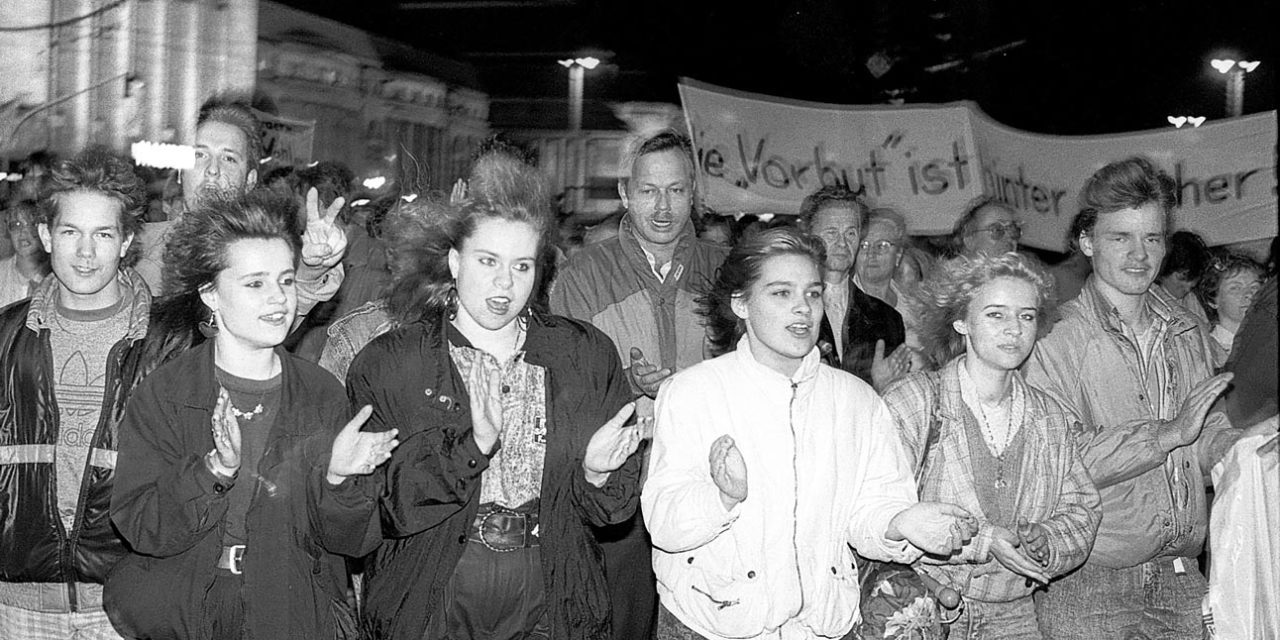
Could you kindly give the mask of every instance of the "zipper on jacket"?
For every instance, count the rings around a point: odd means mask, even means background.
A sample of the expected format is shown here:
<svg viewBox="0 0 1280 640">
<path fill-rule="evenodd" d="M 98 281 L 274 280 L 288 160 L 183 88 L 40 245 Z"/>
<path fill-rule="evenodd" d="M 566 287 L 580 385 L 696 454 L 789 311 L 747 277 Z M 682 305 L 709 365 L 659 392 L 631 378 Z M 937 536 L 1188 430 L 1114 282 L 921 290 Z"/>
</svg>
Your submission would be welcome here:
<svg viewBox="0 0 1280 640">
<path fill-rule="evenodd" d="M 55 453 L 48 493 L 50 499 L 49 512 L 57 526 L 59 569 L 67 589 L 70 612 L 78 612 L 78 596 L 75 586 L 75 574 L 70 568 L 72 560 L 70 536 L 58 510 L 58 481 L 56 444 L 60 434 L 60 409 L 50 380 L 49 399 L 52 419 L 55 425 L 54 433 Z M 43 329 L 40 336 L 48 372 L 56 371 L 52 358 L 50 330 Z M 84 493 L 83 480 L 80 493 Z M 76 518 L 79 514 L 77 509 Z"/>
<path fill-rule="evenodd" d="M 1165 528 L 1169 529 L 1161 545 L 1161 549 L 1171 549 L 1180 537 L 1181 524 L 1178 511 L 1178 502 L 1175 491 L 1174 483 L 1178 481 L 1180 471 L 1177 467 L 1178 462 L 1175 458 L 1175 450 L 1167 454 L 1164 462 L 1161 466 L 1165 476 L 1165 485 L 1169 500 L 1168 517 L 1170 524 Z M 1150 391 L 1148 369 L 1156 359 L 1153 351 L 1151 361 L 1145 361 L 1138 334 L 1129 327 L 1136 340 L 1131 340 L 1123 330 L 1116 333 L 1124 346 L 1130 349 L 1137 364 L 1136 369 L 1139 385 L 1143 392 L 1148 410 L 1159 421 L 1163 406 L 1158 406 Z M 1170 346 L 1165 344 L 1168 334 L 1168 327 L 1159 329 L 1152 343 L 1153 347 L 1158 344 L 1166 351 Z M 1158 319 L 1152 317 L 1149 322 L 1156 323 Z M 1164 394 L 1166 390 L 1160 389 L 1160 393 Z M 1166 376 L 1171 376 L 1170 372 L 1166 371 Z M 1189 507 L 1190 499 L 1187 504 L 1184 509 Z"/>
<path fill-rule="evenodd" d="M 121 364 L 123 360 L 122 349 L 123 340 L 113 345 L 108 354 L 106 375 L 98 421 L 84 462 L 71 531 L 66 530 L 56 506 L 57 501 L 55 488 L 54 511 L 64 543 L 62 547 L 63 571 L 68 589 L 69 603 L 72 612 L 79 611 L 77 585 L 73 551 L 78 545 L 92 471 L 93 446 L 99 442 L 103 429 L 113 418 L 115 401 L 123 391 L 126 382 L 120 378 Z M 53 404 L 53 414 L 58 422 L 59 438 L 61 426 L 60 410 L 57 406 L 56 394 L 50 394 Z M 53 371 L 51 345 L 47 351 L 51 371 Z M 57 469 L 55 461 L 53 486 L 57 487 Z M 114 379 L 115 388 L 110 388 Z"/>
<path fill-rule="evenodd" d="M 800 603 L 797 611 L 804 611 L 805 595 L 803 584 L 803 575 L 800 564 L 800 556 L 797 541 L 799 522 L 798 514 L 799 506 L 799 494 L 798 441 L 796 435 L 795 417 L 794 413 L 799 383 L 792 380 L 791 384 L 791 396 L 788 408 L 788 420 L 792 438 L 793 502 L 792 533 L 792 542 L 793 557 L 800 597 Z"/>
</svg>

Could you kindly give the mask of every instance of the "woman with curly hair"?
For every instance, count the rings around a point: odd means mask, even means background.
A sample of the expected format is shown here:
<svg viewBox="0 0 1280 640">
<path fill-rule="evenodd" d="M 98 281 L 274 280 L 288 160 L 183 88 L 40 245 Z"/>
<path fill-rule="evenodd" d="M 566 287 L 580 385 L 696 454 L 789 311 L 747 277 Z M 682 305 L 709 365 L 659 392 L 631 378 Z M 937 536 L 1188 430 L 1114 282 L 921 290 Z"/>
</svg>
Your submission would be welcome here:
<svg viewBox="0 0 1280 640">
<path fill-rule="evenodd" d="M 956 554 L 924 557 L 916 563 L 917 571 L 961 594 L 966 605 L 951 628 L 951 638 L 1040 638 L 1032 591 L 1081 564 L 1089 552 L 1100 518 L 1098 494 L 1074 446 L 1067 415 L 1055 400 L 1026 384 L 1018 368 L 1030 354 L 1041 331 L 1045 330 L 1054 304 L 1052 279 L 1029 258 L 1011 253 L 957 258 L 942 264 L 922 285 L 921 334 L 941 370 L 914 373 L 887 389 L 884 396 L 918 481 L 921 499 L 954 502 L 976 515 L 979 533 Z"/>
<path fill-rule="evenodd" d="M 638 426 L 625 426 L 633 411 L 628 383 L 612 341 L 589 324 L 545 313 L 535 306 L 552 220 L 548 210 L 517 197 L 492 197 L 478 197 L 432 207 L 434 215 L 402 229 L 397 259 L 402 271 L 387 300 L 397 327 L 373 339 L 350 363 L 346 387 L 353 406 L 374 405 L 370 430 L 398 429 L 403 442 L 375 481 L 380 503 L 382 544 L 366 565 L 364 580 L 364 625 L 372 638 L 402 639 L 443 638 L 604 640 L 610 637 L 610 605 L 601 554 L 590 528 L 627 519 L 637 507 L 641 457 L 633 455 L 643 435 Z"/>
<path fill-rule="evenodd" d="M 1231 251 L 1220 251 L 1213 256 L 1194 290 L 1208 315 L 1212 328 L 1209 336 L 1213 338 L 1214 368 L 1220 368 L 1225 364 L 1231 352 L 1234 338 L 1255 296 L 1261 288 L 1265 272 L 1264 267 L 1245 254 Z"/>
<path fill-rule="evenodd" d="M 112 570 L 105 589 L 104 604 L 116 628 L 129 638 L 198 638 L 220 640 L 251 638 L 355 638 L 354 618 L 346 604 L 347 575 L 341 554 L 362 555 L 375 508 L 349 477 L 369 474 L 396 447 L 395 431 L 376 434 L 359 431 L 370 412 L 365 408 L 343 427 L 347 412 L 340 385 L 323 369 L 288 354 L 280 347 L 297 313 L 295 278 L 302 242 L 294 225 L 296 204 L 264 191 L 239 199 L 209 199 L 176 223 L 167 245 L 163 322 L 151 329 L 170 333 L 149 338 L 167 347 L 152 354 L 172 359 L 148 375 L 131 397 L 119 428 L 119 458 L 111 505 L 111 520 L 133 551 Z"/>
<path fill-rule="evenodd" d="M 653 557 L 660 601 L 658 640 L 702 638 L 832 638 L 848 633 L 857 618 L 860 592 L 851 546 L 863 555 L 884 560 L 910 561 L 925 551 L 947 555 L 974 532 L 970 515 L 956 505 L 919 502 L 887 410 L 869 385 L 851 374 L 824 364 L 816 344 L 822 315 L 824 244 L 820 239 L 791 228 L 776 228 L 745 237 L 730 253 L 702 304 L 712 342 L 725 354 L 675 374 L 658 392 L 653 450 L 641 509 L 656 548 Z"/>
</svg>

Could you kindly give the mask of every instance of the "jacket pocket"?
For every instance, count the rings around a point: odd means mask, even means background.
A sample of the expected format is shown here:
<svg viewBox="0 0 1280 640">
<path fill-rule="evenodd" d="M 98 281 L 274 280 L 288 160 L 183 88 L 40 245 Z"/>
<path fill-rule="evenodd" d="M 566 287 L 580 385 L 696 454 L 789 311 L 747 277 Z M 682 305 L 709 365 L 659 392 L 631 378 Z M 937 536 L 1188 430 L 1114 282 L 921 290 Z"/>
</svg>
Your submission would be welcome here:
<svg viewBox="0 0 1280 640">
<path fill-rule="evenodd" d="M 668 570 L 664 572 L 670 579 L 669 587 L 681 612 L 700 626 L 719 635 L 731 637 L 749 637 L 759 634 L 763 630 L 771 609 L 768 603 L 767 575 L 763 568 L 751 568 L 739 560 L 731 542 L 723 545 L 718 538 L 700 550 L 663 556 L 663 562 L 668 564 Z"/>
<path fill-rule="evenodd" d="M 806 595 L 806 624 L 814 631 L 824 636 L 838 637 L 844 634 L 853 626 L 858 610 L 861 592 L 859 577 L 852 550 L 841 540 L 837 548 L 830 553 L 824 554 L 802 548 L 801 556 L 809 591 Z"/>
</svg>

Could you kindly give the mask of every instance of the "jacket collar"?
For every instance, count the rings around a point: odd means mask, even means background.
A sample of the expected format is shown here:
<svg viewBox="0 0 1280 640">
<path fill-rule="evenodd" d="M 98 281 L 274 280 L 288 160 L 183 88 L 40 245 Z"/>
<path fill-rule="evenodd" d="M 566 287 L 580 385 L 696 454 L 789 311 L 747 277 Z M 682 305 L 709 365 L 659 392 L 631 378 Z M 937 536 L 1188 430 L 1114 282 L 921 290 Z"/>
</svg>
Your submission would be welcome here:
<svg viewBox="0 0 1280 640">
<path fill-rule="evenodd" d="M 819 349 L 815 346 L 804 356 L 798 369 L 790 378 L 784 376 L 779 372 L 763 364 L 757 360 L 751 350 L 749 338 L 745 333 L 738 341 L 735 351 L 735 355 L 741 363 L 742 369 L 748 372 L 753 377 L 764 382 L 784 382 L 789 385 L 794 384 L 807 386 L 817 375 L 821 361 L 821 354 Z"/>
<path fill-rule="evenodd" d="M 1119 312 L 1102 293 L 1097 283 L 1097 274 L 1090 274 L 1078 298 L 1087 317 L 1095 321 L 1108 332 L 1115 334 L 1124 334 Z M 1166 300 L 1155 292 L 1155 284 L 1143 296 L 1143 304 L 1153 320 L 1166 327 L 1171 334 L 1178 334 L 1197 328 L 1198 324 L 1190 312 L 1178 304 Z"/>
<path fill-rule="evenodd" d="M 618 240 L 628 258 L 636 268 L 656 279 L 645 252 L 638 239 L 635 227 L 629 211 L 620 221 Z M 697 240 L 692 219 L 686 225 L 677 240 L 677 244 L 673 253 L 671 270 L 664 282 L 669 283 L 677 281 L 683 270 L 681 267 L 686 260 L 694 244 Z"/>
<path fill-rule="evenodd" d="M 530 310 L 526 316 L 528 324 L 523 350 L 525 362 L 548 369 L 557 369 L 565 364 L 570 355 L 564 349 L 567 339 L 563 332 L 575 329 L 560 325 L 561 319 Z M 463 334 L 455 329 L 443 313 L 430 319 L 423 320 L 424 330 L 423 338 L 425 347 L 434 350 L 446 350 L 445 358 L 433 360 L 448 363 L 447 349 L 450 340 L 461 346 L 472 346 Z"/>
<path fill-rule="evenodd" d="M 132 299 L 129 311 L 129 328 L 124 339 L 135 341 L 144 337 L 147 331 L 151 299 L 150 289 L 140 275 L 131 268 L 121 267 L 117 275 L 120 284 L 132 292 Z M 55 313 L 60 289 L 56 275 L 51 273 L 44 279 L 32 296 L 27 317 L 26 326 L 33 331 L 38 332 L 45 329 L 51 329 L 52 318 Z"/>
<path fill-rule="evenodd" d="M 938 406 L 939 416 L 945 419 L 956 421 L 963 421 L 967 410 L 961 395 L 960 381 L 961 367 L 967 356 L 962 354 L 945 364 L 939 372 L 938 395 Z M 1043 407 L 1038 403 L 1033 401 L 1027 385 L 1020 371 L 1014 370 L 1011 376 L 1011 389 L 1026 398 L 1023 422 L 1024 429 L 1028 424 L 1038 424 L 1048 417 Z"/>
</svg>

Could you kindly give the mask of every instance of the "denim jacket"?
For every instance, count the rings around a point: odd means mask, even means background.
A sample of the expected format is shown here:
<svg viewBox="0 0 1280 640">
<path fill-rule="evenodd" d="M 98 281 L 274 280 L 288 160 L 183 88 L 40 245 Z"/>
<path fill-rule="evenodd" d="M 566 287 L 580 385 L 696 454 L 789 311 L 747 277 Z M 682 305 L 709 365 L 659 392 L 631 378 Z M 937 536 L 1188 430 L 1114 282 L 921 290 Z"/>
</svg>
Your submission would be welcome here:
<svg viewBox="0 0 1280 640">
<path fill-rule="evenodd" d="M 1162 387 L 1157 376 L 1140 368 L 1137 345 L 1125 333 L 1117 310 L 1105 299 L 1092 275 L 1079 296 L 1062 307 L 1062 319 L 1037 346 L 1025 367 L 1026 381 L 1056 397 L 1071 414 L 1080 453 L 1102 497 L 1102 521 L 1088 562 L 1111 568 L 1128 568 L 1159 557 L 1196 557 L 1203 547 L 1207 526 L 1205 485 L 1209 469 L 1239 437 L 1223 413 L 1211 412 L 1197 441 L 1167 453 L 1158 445 L 1157 434 L 1173 419 L 1192 388 L 1213 374 L 1209 338 L 1188 311 L 1148 293 L 1144 302 L 1156 332 L 1154 353 L 1168 370 Z"/>
</svg>

